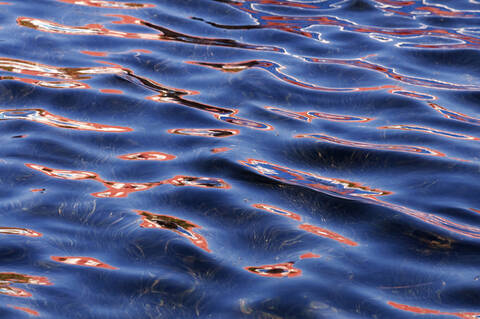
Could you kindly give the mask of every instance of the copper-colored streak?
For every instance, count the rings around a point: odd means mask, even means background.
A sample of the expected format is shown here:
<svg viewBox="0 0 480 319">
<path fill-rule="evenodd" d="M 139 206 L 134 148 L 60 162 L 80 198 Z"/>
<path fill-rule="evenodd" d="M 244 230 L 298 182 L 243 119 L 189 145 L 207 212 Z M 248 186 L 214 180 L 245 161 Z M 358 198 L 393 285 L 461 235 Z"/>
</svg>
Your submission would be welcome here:
<svg viewBox="0 0 480 319">
<path fill-rule="evenodd" d="M 39 188 L 37 189 L 32 189 L 29 191 L 34 192 L 41 192 L 45 191 L 45 188 Z"/>
<path fill-rule="evenodd" d="M 103 93 L 110 94 L 123 94 L 123 91 L 122 90 L 112 89 L 100 89 L 99 91 Z"/>
<path fill-rule="evenodd" d="M 376 2 L 389 5 L 396 6 L 408 6 L 412 5 L 416 3 L 415 1 L 408 1 L 390 0 L 373 0 Z"/>
<path fill-rule="evenodd" d="M 307 224 L 303 224 L 298 227 L 301 229 L 314 234 L 320 236 L 332 239 L 344 244 L 352 246 L 358 246 L 358 243 L 355 242 L 332 231 L 326 229 L 311 225 Z"/>
<path fill-rule="evenodd" d="M 295 112 L 275 107 L 266 106 L 265 109 L 284 116 L 294 119 L 309 122 L 311 122 L 312 117 L 307 114 L 307 112 Z"/>
<path fill-rule="evenodd" d="M 90 24 L 83 26 L 71 26 L 59 24 L 47 20 L 25 17 L 21 17 L 17 18 L 17 23 L 22 26 L 45 32 L 73 35 L 92 35 L 113 37 L 127 39 L 137 39 L 159 41 L 166 41 L 187 43 L 191 44 L 208 45 L 227 47 L 231 47 L 254 50 L 269 51 L 281 51 L 278 48 L 266 46 L 257 46 L 238 42 L 230 39 L 210 38 L 196 37 L 180 33 L 135 17 L 126 15 L 120 15 L 108 14 L 107 16 L 120 18 L 120 21 L 114 21 L 115 24 L 129 24 L 140 25 L 155 30 L 157 33 L 138 33 L 117 31 L 106 28 L 100 24 Z"/>
<path fill-rule="evenodd" d="M 448 119 L 450 119 L 464 122 L 475 125 L 480 125 L 480 119 L 476 118 L 460 113 L 452 111 L 446 108 L 434 103 L 429 103 L 430 106 L 435 110 L 439 112 L 445 117 Z"/>
<path fill-rule="evenodd" d="M 55 256 L 51 256 L 51 259 L 57 262 L 63 263 L 65 264 L 83 266 L 99 268 L 114 270 L 119 268 L 117 268 L 102 262 L 95 258 L 89 257 L 75 257 L 71 256 L 65 257 Z"/>
<path fill-rule="evenodd" d="M 84 6 L 97 7 L 107 8 L 120 9 L 130 9 L 147 8 L 151 8 L 156 6 L 152 4 L 129 3 L 125 2 L 110 1 L 98 0 L 58 0 L 58 1 L 66 3 Z"/>
<path fill-rule="evenodd" d="M 251 168 L 261 174 L 282 182 L 302 186 L 330 194 L 350 199 L 358 198 L 369 199 L 376 199 L 377 196 L 382 196 L 392 194 L 391 192 L 367 187 L 357 183 L 345 180 L 325 177 L 310 173 L 296 170 L 281 166 L 265 161 L 253 159 L 247 159 L 247 161 L 240 161 L 241 164 Z"/>
<path fill-rule="evenodd" d="M 295 136 L 297 138 L 312 138 L 324 141 L 331 143 L 354 147 L 359 148 L 364 148 L 381 150 L 394 151 L 404 152 L 425 155 L 445 157 L 445 154 L 438 151 L 427 148 L 414 146 L 379 144 L 368 143 L 360 142 L 345 140 L 338 138 L 322 134 L 303 134 Z"/>
<path fill-rule="evenodd" d="M 174 186 L 191 186 L 203 188 L 213 188 L 226 189 L 230 189 L 231 186 L 225 182 L 221 179 L 217 178 L 199 177 L 186 176 L 178 175 L 174 177 L 163 182 L 170 184 Z"/>
<path fill-rule="evenodd" d="M 167 215 L 154 214 L 146 211 L 134 210 L 137 214 L 141 216 L 142 224 L 141 222 L 140 227 L 145 228 L 163 229 L 170 230 L 183 237 L 188 239 L 196 246 L 208 252 L 212 251 L 208 248 L 208 244 L 205 238 L 194 231 L 196 229 L 201 229 L 201 227 L 191 222 Z"/>
<path fill-rule="evenodd" d="M 304 259 L 319 258 L 322 256 L 317 254 L 315 254 L 310 252 L 308 253 L 302 254 L 300 257 L 300 259 Z"/>
<path fill-rule="evenodd" d="M 0 5 L 11 5 L 11 3 L 7 2 L 0 2 Z"/>
<path fill-rule="evenodd" d="M 84 83 L 77 81 L 45 81 L 28 78 L 24 78 L 11 76 L 0 76 L 0 80 L 11 80 L 25 83 L 37 86 L 49 88 L 60 89 L 87 89 L 91 87 Z"/>
<path fill-rule="evenodd" d="M 267 124 L 254 121 L 246 119 L 244 119 L 231 115 L 224 115 L 216 114 L 215 117 L 219 120 L 232 124 L 241 126 L 254 129 L 269 131 L 274 129 L 272 126 Z"/>
<path fill-rule="evenodd" d="M 472 15 L 468 15 L 462 12 L 455 11 L 451 11 L 443 10 L 437 7 L 429 6 L 424 6 L 420 7 L 416 7 L 415 10 L 421 10 L 426 11 L 433 15 L 443 17 L 456 17 L 471 18 L 475 17 Z"/>
<path fill-rule="evenodd" d="M 8 305 L 8 306 L 13 308 L 17 310 L 19 310 L 25 312 L 30 315 L 35 316 L 39 316 L 39 312 L 36 311 L 26 307 L 22 307 L 10 305 Z"/>
<path fill-rule="evenodd" d="M 11 234 L 24 236 L 29 237 L 41 237 L 42 235 L 41 233 L 34 231 L 30 229 L 13 227 L 0 227 L 0 234 Z"/>
<path fill-rule="evenodd" d="M 245 267 L 244 269 L 250 272 L 261 276 L 275 278 L 291 277 L 295 277 L 299 276 L 303 273 L 300 269 L 293 267 L 294 262 L 286 262 L 288 263 L 283 263 L 271 265 L 255 266 Z"/>
<path fill-rule="evenodd" d="M 127 154 L 118 156 L 118 158 L 125 160 L 148 160 L 165 161 L 172 160 L 176 158 L 176 156 L 165 153 L 153 151 L 149 151 L 147 152 L 143 152 Z"/>
<path fill-rule="evenodd" d="M 86 171 L 62 170 L 58 170 L 35 164 L 24 164 L 28 167 L 43 173 L 49 176 L 62 179 L 73 180 L 81 180 L 90 179 L 99 182 L 108 189 L 106 190 L 90 194 L 93 196 L 101 198 L 122 198 L 126 197 L 131 193 L 148 190 L 161 185 L 168 184 L 175 186 L 190 186 L 204 188 L 212 188 L 229 189 L 230 185 L 225 182 L 221 179 L 204 177 L 197 177 L 178 175 L 172 178 L 158 182 L 136 183 L 129 183 L 106 181 L 95 173 Z"/>
<path fill-rule="evenodd" d="M 478 313 L 471 312 L 446 312 L 435 310 L 419 307 L 406 305 L 390 301 L 389 300 L 388 304 L 396 309 L 414 313 L 419 314 L 445 315 L 453 316 L 464 319 L 477 319 L 480 315 L 479 311 Z"/>
<path fill-rule="evenodd" d="M 438 99 L 434 96 L 429 95 L 427 94 L 409 91 L 405 91 L 391 90 L 390 93 L 411 97 L 416 99 L 425 100 L 435 100 Z"/>
<path fill-rule="evenodd" d="M 366 203 L 372 204 L 387 208 L 407 215 L 443 229 L 469 238 L 480 239 L 480 228 L 468 225 L 460 224 L 440 216 L 415 210 L 407 207 L 387 202 L 377 198 L 380 196 L 392 194 L 391 192 L 370 188 L 357 183 L 339 179 L 329 178 L 306 172 L 295 170 L 264 161 L 253 159 L 248 159 L 245 161 L 240 161 L 240 163 L 254 170 L 260 174 L 281 182 L 293 185 L 304 187 L 337 197 L 353 200 L 360 200 Z"/>
<path fill-rule="evenodd" d="M 372 120 L 372 118 L 361 117 L 355 116 L 342 115 L 326 113 L 322 112 L 313 111 L 309 111 L 308 110 L 307 115 L 313 118 L 318 118 L 331 121 L 342 122 L 368 122 Z"/>
<path fill-rule="evenodd" d="M 84 50 L 79 52 L 81 52 L 81 53 L 92 56 L 99 57 L 104 57 L 108 56 L 108 54 L 107 52 L 91 51 Z M 63 0 L 58 0 L 61 1 Z"/>
<path fill-rule="evenodd" d="M 469 210 L 473 210 L 472 211 L 480 214 L 480 209 L 469 208 L 471 209 Z"/>
<path fill-rule="evenodd" d="M 480 140 L 480 138 L 475 137 L 467 135 L 456 133 L 444 131 L 426 127 L 410 125 L 389 125 L 391 126 L 386 126 L 378 127 L 378 129 L 396 129 L 410 131 L 415 131 L 432 134 L 441 136 L 449 138 L 465 140 Z"/>
<path fill-rule="evenodd" d="M 253 204 L 252 206 L 256 208 L 264 210 L 268 212 L 287 217 L 297 221 L 301 221 L 301 217 L 297 214 L 271 205 L 263 204 Z"/>
<path fill-rule="evenodd" d="M 232 150 L 232 148 L 224 147 L 219 147 L 221 148 L 217 148 L 211 149 L 211 152 L 214 153 L 226 152 L 227 151 Z"/>
<path fill-rule="evenodd" d="M 77 121 L 53 114 L 40 108 L 30 109 L 0 109 L 0 120 L 26 120 L 60 128 L 68 129 L 89 131 L 106 132 L 116 133 L 133 131 L 133 129 L 126 127 L 106 125 L 94 123 Z"/>
<path fill-rule="evenodd" d="M 31 297 L 32 294 L 22 289 L 15 287 L 11 286 L 11 284 L 23 284 L 46 285 L 52 285 L 52 283 L 45 277 L 25 275 L 24 274 L 3 272 L 5 273 L 0 273 L 0 294 L 11 296 L 20 297 Z"/>
<path fill-rule="evenodd" d="M 144 49 L 133 49 L 129 51 L 132 52 L 136 52 L 150 54 L 152 53 L 152 51 Z"/>
<path fill-rule="evenodd" d="M 172 129 L 168 130 L 168 133 L 175 134 L 193 136 L 210 137 L 221 138 L 233 136 L 239 134 L 239 130 L 233 129 L 188 129 L 184 128 L 186 129 Z"/>
</svg>

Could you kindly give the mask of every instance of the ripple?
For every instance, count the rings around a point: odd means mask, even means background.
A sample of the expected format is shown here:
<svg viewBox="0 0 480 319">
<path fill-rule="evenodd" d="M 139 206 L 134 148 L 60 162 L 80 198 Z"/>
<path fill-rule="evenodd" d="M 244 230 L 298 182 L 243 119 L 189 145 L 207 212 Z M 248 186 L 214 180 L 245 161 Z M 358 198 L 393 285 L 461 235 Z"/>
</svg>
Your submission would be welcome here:
<svg viewBox="0 0 480 319">
<path fill-rule="evenodd" d="M 90 267 L 114 270 L 119 269 L 102 262 L 97 259 L 90 257 L 81 257 L 67 256 L 63 257 L 59 256 L 51 256 L 52 260 L 57 262 L 62 263 L 69 265 L 73 265 Z"/>
<path fill-rule="evenodd" d="M 293 267 L 294 262 L 286 262 L 288 263 L 283 263 L 271 265 L 255 266 L 245 267 L 246 270 L 257 275 L 265 277 L 276 278 L 280 278 L 289 277 L 289 278 L 301 276 L 302 272 L 300 269 Z"/>
</svg>

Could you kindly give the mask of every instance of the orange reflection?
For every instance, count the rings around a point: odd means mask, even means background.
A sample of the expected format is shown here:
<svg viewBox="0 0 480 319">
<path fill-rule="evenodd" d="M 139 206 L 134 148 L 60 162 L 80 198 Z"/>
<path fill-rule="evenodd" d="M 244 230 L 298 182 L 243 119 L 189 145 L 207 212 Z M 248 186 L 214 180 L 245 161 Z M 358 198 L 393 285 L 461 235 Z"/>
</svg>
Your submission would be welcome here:
<svg viewBox="0 0 480 319">
<path fill-rule="evenodd" d="M 470 124 L 476 125 L 480 125 L 480 119 L 469 116 L 461 113 L 455 112 L 452 111 L 446 108 L 434 103 L 429 103 L 429 104 L 432 108 L 440 113 L 445 117 L 449 119 L 460 121 Z"/>
<path fill-rule="evenodd" d="M 300 257 L 300 259 L 304 259 L 319 258 L 322 256 L 317 254 L 315 254 L 310 252 L 308 253 L 302 254 Z"/>
<path fill-rule="evenodd" d="M 352 116 L 343 115 L 327 113 L 315 111 L 295 112 L 275 107 L 268 106 L 264 108 L 275 113 L 282 115 L 295 119 L 308 122 L 311 122 L 311 120 L 317 118 L 331 121 L 340 122 L 368 122 L 372 120 L 371 118 Z"/>
<path fill-rule="evenodd" d="M 90 24 L 83 26 L 71 26 L 59 24 L 48 20 L 25 17 L 21 17 L 17 18 L 17 24 L 40 31 L 52 33 L 56 33 L 72 35 L 89 35 L 104 36 L 128 39 L 137 39 L 188 43 L 192 44 L 240 48 L 244 49 L 268 51 L 280 51 L 276 48 L 267 46 L 258 46 L 241 43 L 231 39 L 211 38 L 198 37 L 185 34 L 172 30 L 132 16 L 113 14 L 109 14 L 105 16 L 120 18 L 120 20 L 112 22 L 115 24 L 140 25 L 146 27 L 155 31 L 157 33 L 142 33 L 126 32 L 111 30 L 100 24 Z"/>
<path fill-rule="evenodd" d="M 268 212 L 287 217 L 297 221 L 301 221 L 301 217 L 297 214 L 271 205 L 263 204 L 253 204 L 252 206 L 256 208 L 264 210 Z"/>
<path fill-rule="evenodd" d="M 123 91 L 122 90 L 112 89 L 100 89 L 99 91 L 103 93 L 110 94 L 123 94 Z"/>
<path fill-rule="evenodd" d="M 43 188 L 39 188 L 37 189 L 32 189 L 29 191 L 34 192 L 43 192 L 47 189 Z"/>
<path fill-rule="evenodd" d="M 373 0 L 380 4 L 386 5 L 379 8 L 387 12 L 393 12 L 400 15 L 409 16 L 416 18 L 417 17 L 425 15 L 432 16 L 445 17 L 468 18 L 472 18 L 477 17 L 473 14 L 476 13 L 478 17 L 478 11 L 461 11 L 453 9 L 448 7 L 444 4 L 434 4 L 430 3 L 425 7 L 426 1 L 415 2 L 417 1 L 403 1 L 381 0 Z M 402 11 L 390 9 L 393 8 L 397 8 Z"/>
<path fill-rule="evenodd" d="M 41 233 L 28 229 L 24 228 L 10 227 L 0 227 L 0 234 L 11 234 L 24 236 L 29 237 L 41 237 L 42 235 Z"/>
<path fill-rule="evenodd" d="M 152 4 L 146 4 L 132 3 L 112 1 L 96 0 L 58 0 L 58 1 L 66 3 L 85 6 L 96 7 L 108 8 L 121 9 L 130 9 L 147 8 L 151 8 L 156 6 Z"/>
<path fill-rule="evenodd" d="M 211 252 L 209 248 L 208 249 L 208 244 L 205 238 L 194 231 L 194 229 L 201 229 L 201 227 L 191 222 L 174 217 L 165 215 L 154 214 L 146 211 L 134 210 L 137 214 L 141 216 L 142 222 L 139 227 L 146 228 L 151 228 L 171 230 L 177 234 L 188 239 L 196 246 L 208 252 Z"/>
<path fill-rule="evenodd" d="M 378 127 L 378 129 L 397 129 L 411 131 L 415 131 L 432 134 L 441 136 L 449 138 L 465 140 L 480 140 L 480 139 L 472 136 L 456 133 L 439 130 L 431 128 L 411 125 L 392 125 L 388 126 Z"/>
<path fill-rule="evenodd" d="M 32 294 L 22 289 L 15 287 L 11 286 L 11 284 L 23 284 L 46 285 L 53 285 L 46 277 L 32 276 L 22 274 L 14 273 L 8 273 L 0 273 L 0 294 L 11 296 L 20 297 L 31 297 Z"/>
<path fill-rule="evenodd" d="M 125 160 L 148 160 L 165 161 L 172 160 L 176 158 L 176 156 L 165 153 L 153 151 L 148 151 L 150 152 L 143 152 L 127 154 L 118 156 L 118 158 Z"/>
<path fill-rule="evenodd" d="M 210 150 L 212 151 L 210 152 L 215 153 L 225 152 L 233 149 L 226 147 L 220 147 L 222 148 L 216 148 Z"/>
<path fill-rule="evenodd" d="M 81 52 L 81 53 L 92 56 L 99 57 L 103 57 L 108 56 L 108 54 L 107 52 L 91 51 L 84 50 L 79 52 Z"/>
<path fill-rule="evenodd" d="M 51 256 L 51 259 L 57 262 L 58 262 L 71 265 L 75 265 L 91 267 L 115 270 L 119 268 L 114 267 L 102 262 L 97 259 L 90 257 L 78 257 L 68 256 L 70 257 Z"/>
<path fill-rule="evenodd" d="M 292 277 L 296 277 L 301 275 L 302 271 L 299 269 L 293 267 L 294 263 L 292 262 L 286 262 L 288 263 L 283 263 L 271 265 L 255 266 L 247 267 L 243 268 L 250 272 L 261 276 L 275 278 Z"/>
<path fill-rule="evenodd" d="M 22 307 L 10 305 L 8 305 L 8 306 L 13 308 L 17 310 L 19 310 L 25 312 L 30 315 L 35 316 L 39 316 L 39 313 L 36 311 L 26 307 Z"/>
<path fill-rule="evenodd" d="M 352 246 L 358 246 L 358 243 L 355 242 L 336 233 L 323 228 L 307 224 L 303 224 L 298 227 L 301 229 L 314 234 L 320 236 L 332 239 L 344 244 Z"/>
<path fill-rule="evenodd" d="M 193 136 L 210 137 L 214 137 L 219 138 L 228 137 L 239 134 L 239 130 L 233 129 L 190 129 L 184 128 L 186 129 L 172 129 L 168 130 L 168 133 L 183 135 Z"/>
<path fill-rule="evenodd" d="M 133 129 L 126 127 L 105 125 L 101 124 L 77 121 L 53 114 L 40 108 L 33 109 L 0 109 L 0 120 L 26 120 L 60 128 L 89 131 L 108 132 L 116 133 L 133 131 Z"/>
<path fill-rule="evenodd" d="M 471 238 L 480 239 L 480 228 L 473 226 L 462 224 L 437 215 L 420 211 L 403 206 L 387 202 L 378 198 L 380 196 L 388 195 L 393 193 L 386 191 L 377 189 L 373 189 L 354 182 L 339 179 L 324 177 L 307 172 L 292 169 L 264 161 L 253 159 L 248 159 L 245 161 L 240 161 L 241 164 L 246 166 L 260 174 L 280 182 L 307 188 L 333 196 L 353 200 L 358 200 L 390 209 L 407 215 L 450 232 Z"/>
<path fill-rule="evenodd" d="M 29 84 L 36 86 L 48 88 L 59 89 L 86 89 L 91 88 L 87 84 L 77 81 L 47 81 L 39 80 L 28 78 L 24 78 L 12 76 L 0 76 L 0 80 L 9 80 L 16 81 Z"/>
<path fill-rule="evenodd" d="M 204 188 L 215 188 L 228 189 L 231 187 L 221 179 L 204 177 L 197 177 L 178 175 L 172 178 L 157 182 L 137 183 L 127 183 L 107 181 L 103 180 L 100 176 L 95 173 L 86 171 L 62 170 L 54 169 L 39 165 L 26 163 L 26 166 L 33 169 L 55 178 L 71 180 L 94 180 L 104 185 L 108 190 L 90 194 L 93 196 L 101 198 L 122 198 L 127 197 L 130 193 L 148 190 L 163 184 L 169 184 L 175 186 L 190 186 Z"/>
<path fill-rule="evenodd" d="M 231 114 L 227 115 L 219 114 L 215 114 L 215 117 L 220 120 L 232 124 L 246 127 L 254 129 L 264 130 L 268 131 L 273 130 L 272 126 L 267 124 L 254 121 L 246 119 L 243 119 L 236 116 L 233 116 L 238 112 L 236 111 Z"/>
<path fill-rule="evenodd" d="M 480 213 L 480 210 L 478 209 L 470 208 L 470 210 L 474 211 L 472 212 Z"/>
<path fill-rule="evenodd" d="M 294 136 L 300 138 L 312 138 L 325 141 L 331 143 L 349 146 L 353 147 L 374 149 L 381 150 L 389 150 L 403 152 L 425 155 L 438 156 L 443 157 L 446 155 L 438 151 L 423 147 L 411 146 L 398 145 L 378 144 L 360 142 L 345 140 L 338 138 L 322 134 L 305 134 Z"/>
<path fill-rule="evenodd" d="M 454 316 L 464 319 L 477 319 L 480 315 L 480 313 L 466 312 L 443 312 L 441 311 L 424 308 L 406 305 L 390 301 L 389 300 L 388 304 L 396 309 L 419 314 L 445 315 Z"/>
</svg>

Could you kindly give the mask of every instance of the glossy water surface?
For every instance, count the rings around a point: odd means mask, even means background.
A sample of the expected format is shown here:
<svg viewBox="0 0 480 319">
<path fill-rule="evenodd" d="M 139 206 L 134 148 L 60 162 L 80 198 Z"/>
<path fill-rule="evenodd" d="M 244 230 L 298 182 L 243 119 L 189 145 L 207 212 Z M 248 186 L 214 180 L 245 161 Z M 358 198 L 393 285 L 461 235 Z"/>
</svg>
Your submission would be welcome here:
<svg viewBox="0 0 480 319">
<path fill-rule="evenodd" d="M 133 2 L 94 0 L 11 0 L 0 3 L 0 131 L 3 146 L 0 151 L 2 192 L 0 204 L 0 318 L 412 318 L 480 318 L 480 109 L 480 0 L 137 0 Z"/>
</svg>

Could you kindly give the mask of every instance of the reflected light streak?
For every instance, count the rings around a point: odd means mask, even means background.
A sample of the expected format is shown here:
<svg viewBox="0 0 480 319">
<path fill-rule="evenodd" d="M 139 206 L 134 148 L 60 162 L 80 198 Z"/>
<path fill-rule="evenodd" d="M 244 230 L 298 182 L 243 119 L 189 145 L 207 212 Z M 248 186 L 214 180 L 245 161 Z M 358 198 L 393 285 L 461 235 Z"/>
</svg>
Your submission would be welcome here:
<svg viewBox="0 0 480 319">
<path fill-rule="evenodd" d="M 246 166 L 255 171 L 259 174 L 278 181 L 279 182 L 304 187 L 336 197 L 352 200 L 359 200 L 366 203 L 383 207 L 405 214 L 421 221 L 438 227 L 442 229 L 456 234 L 475 239 L 480 239 L 480 228 L 473 226 L 462 224 L 437 215 L 416 210 L 379 199 L 378 197 L 392 194 L 391 192 L 370 188 L 357 183 L 339 179 L 323 177 L 318 175 L 288 168 L 264 161 L 253 159 L 248 159 L 245 161 L 240 161 L 241 164 Z"/>
<path fill-rule="evenodd" d="M 264 277 L 277 278 L 282 278 L 286 277 L 290 278 L 294 277 L 301 276 L 302 272 L 300 269 L 293 267 L 294 263 L 292 262 L 286 262 L 288 263 L 283 263 L 270 265 L 256 266 L 245 267 L 244 269 L 254 274 L 259 275 Z"/>
<path fill-rule="evenodd" d="M 301 221 L 301 217 L 297 214 L 271 205 L 263 204 L 253 204 L 252 206 L 255 208 L 264 210 L 268 212 L 287 217 L 297 221 Z"/>
<path fill-rule="evenodd" d="M 449 132 L 435 129 L 426 127 L 410 125 L 388 125 L 390 126 L 386 126 L 378 127 L 378 129 L 396 129 L 408 131 L 416 131 L 424 133 L 432 134 L 441 136 L 449 138 L 465 140 L 473 140 L 477 141 L 480 140 L 480 138 L 472 137 L 474 136 L 465 135 L 457 133 Z"/>
<path fill-rule="evenodd" d="M 17 306 L 11 305 L 6 305 L 17 310 L 23 311 L 24 312 L 30 315 L 34 316 L 38 316 L 40 315 L 39 312 L 36 311 L 30 308 Z"/>
<path fill-rule="evenodd" d="M 118 156 L 118 158 L 125 160 L 148 160 L 163 161 L 167 161 L 172 160 L 176 158 L 176 156 L 165 153 L 153 151 L 147 151 L 149 152 L 144 152 L 132 153 Z"/>
<path fill-rule="evenodd" d="M 142 224 L 141 222 L 140 227 L 144 228 L 157 229 L 163 229 L 170 230 L 183 237 L 188 239 L 196 246 L 208 252 L 212 251 L 208 248 L 208 244 L 205 238 L 194 231 L 194 229 L 201 229 L 201 227 L 191 222 L 167 215 L 163 215 L 155 214 L 145 211 L 138 210 L 134 210 L 137 214 L 141 216 Z"/>
<path fill-rule="evenodd" d="M 30 229 L 13 227 L 0 227 L 0 234 L 10 234 L 23 236 L 28 237 L 41 237 L 42 235 L 41 233 L 34 231 Z"/>
<path fill-rule="evenodd" d="M 0 294 L 17 297 L 31 297 L 32 294 L 22 289 L 15 287 L 11 286 L 11 284 L 22 284 L 45 285 L 52 285 L 52 284 L 47 277 L 33 276 L 16 273 L 11 273 L 5 272 L 0 274 Z"/>
<path fill-rule="evenodd" d="M 460 113 L 452 111 L 446 108 L 434 103 L 429 103 L 430 106 L 435 110 L 442 114 L 445 118 L 453 120 L 455 120 L 475 125 L 480 125 L 480 119 L 476 118 Z"/>
<path fill-rule="evenodd" d="M 182 135 L 193 136 L 208 137 L 221 138 L 233 136 L 239 134 L 239 130 L 229 129 L 189 129 L 185 128 L 183 129 L 172 129 L 168 130 L 168 133 Z"/>
<path fill-rule="evenodd" d="M 119 269 L 102 262 L 97 259 L 90 257 L 75 257 L 71 256 L 65 257 L 55 256 L 51 256 L 51 259 L 54 261 L 70 265 L 74 265 L 90 267 L 114 270 Z"/>
<path fill-rule="evenodd" d="M 292 118 L 298 120 L 309 122 L 313 119 L 320 119 L 332 121 L 337 122 L 368 122 L 372 120 L 372 118 L 361 117 L 345 115 L 334 114 L 315 111 L 295 112 L 275 107 L 267 106 L 266 105 L 265 109 L 284 116 Z"/>
<path fill-rule="evenodd" d="M 77 121 L 53 114 L 40 108 L 34 108 L 30 109 L 0 109 L 0 120 L 26 120 L 60 128 L 78 130 L 88 131 L 107 132 L 116 133 L 133 131 L 133 129 L 126 127 L 106 125 L 102 124 Z"/>
<path fill-rule="evenodd" d="M 445 154 L 438 151 L 423 147 L 411 146 L 399 145 L 377 144 L 360 142 L 345 140 L 338 138 L 322 134 L 303 134 L 294 136 L 297 138 L 313 138 L 319 140 L 325 141 L 330 143 L 342 145 L 365 149 L 363 148 L 371 149 L 391 151 L 395 151 L 411 153 L 415 154 L 428 155 L 434 156 L 445 157 Z"/>
<path fill-rule="evenodd" d="M 358 246 L 358 243 L 355 242 L 339 234 L 329 230 L 315 226 L 307 224 L 303 224 L 298 227 L 301 229 L 316 235 L 319 236 L 328 238 L 350 246 Z"/>
<path fill-rule="evenodd" d="M 91 194 L 92 196 L 102 198 L 126 198 L 129 194 L 140 191 L 145 191 L 164 184 L 169 184 L 173 186 L 189 186 L 203 188 L 229 189 L 230 185 L 218 178 L 201 177 L 197 177 L 178 175 L 172 178 L 157 182 L 137 183 L 127 183 L 108 181 L 103 180 L 98 174 L 86 171 L 64 170 L 54 169 L 40 165 L 27 163 L 26 166 L 30 168 L 55 178 L 70 180 L 93 180 L 98 182 L 107 188 L 107 190 Z"/>
<path fill-rule="evenodd" d="M 97 7 L 105 8 L 120 9 L 131 9 L 148 8 L 152 8 L 156 6 L 152 4 L 131 3 L 116 1 L 93 0 L 56 0 L 58 1 L 66 3 L 84 6 Z"/>
<path fill-rule="evenodd" d="M 390 301 L 389 300 L 388 304 L 396 309 L 418 314 L 444 315 L 453 316 L 464 319 L 478 319 L 480 316 L 480 312 L 473 313 L 475 312 L 445 312 L 419 307 L 411 306 Z"/>
</svg>

